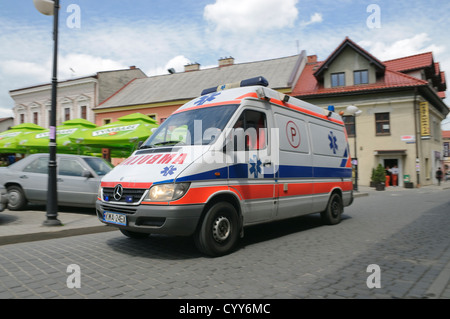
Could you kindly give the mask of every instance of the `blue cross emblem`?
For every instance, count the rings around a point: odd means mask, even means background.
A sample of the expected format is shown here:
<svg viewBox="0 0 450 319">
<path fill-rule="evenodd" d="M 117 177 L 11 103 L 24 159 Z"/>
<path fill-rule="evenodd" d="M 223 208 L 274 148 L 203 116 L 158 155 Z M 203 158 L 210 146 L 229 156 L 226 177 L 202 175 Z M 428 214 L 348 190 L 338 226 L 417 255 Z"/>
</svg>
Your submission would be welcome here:
<svg viewBox="0 0 450 319">
<path fill-rule="evenodd" d="M 169 166 L 171 167 L 165 167 L 160 173 L 164 176 L 175 174 L 173 173 L 178 169 L 174 167 L 174 165 Z"/>
<path fill-rule="evenodd" d="M 337 150 L 338 150 L 337 139 L 334 135 L 333 132 L 329 132 L 331 133 L 328 136 L 328 138 L 330 142 L 329 146 L 331 150 L 332 150 L 335 155 Z"/>
<path fill-rule="evenodd" d="M 201 97 L 197 100 L 199 101 L 194 102 L 194 105 L 199 106 L 205 104 L 206 102 L 210 102 L 214 100 L 219 94 L 220 96 L 220 92 L 215 92 L 217 93 L 212 93 Z"/>
<path fill-rule="evenodd" d="M 253 159 L 250 159 L 250 163 L 249 161 L 250 167 L 250 171 L 249 169 L 250 174 L 254 175 L 255 178 L 258 178 L 258 174 L 262 174 L 262 170 L 261 167 L 262 163 L 260 159 L 258 159 L 256 155 L 253 155 Z"/>
</svg>

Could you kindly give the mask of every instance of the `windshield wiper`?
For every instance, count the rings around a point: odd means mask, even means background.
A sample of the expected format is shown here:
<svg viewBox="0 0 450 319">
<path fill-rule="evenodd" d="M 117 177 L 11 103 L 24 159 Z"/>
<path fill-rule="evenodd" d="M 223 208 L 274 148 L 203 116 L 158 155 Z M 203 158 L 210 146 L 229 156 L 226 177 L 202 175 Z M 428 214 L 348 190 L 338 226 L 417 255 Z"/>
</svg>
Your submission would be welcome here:
<svg viewBox="0 0 450 319">
<path fill-rule="evenodd" d="M 152 145 L 143 145 L 138 148 L 141 149 L 153 148 L 156 146 Z"/>
<path fill-rule="evenodd" d="M 153 146 L 160 145 L 174 144 L 185 145 L 185 143 L 181 141 L 177 140 L 170 140 L 168 141 L 161 142 L 153 144 L 152 144 Z"/>
</svg>

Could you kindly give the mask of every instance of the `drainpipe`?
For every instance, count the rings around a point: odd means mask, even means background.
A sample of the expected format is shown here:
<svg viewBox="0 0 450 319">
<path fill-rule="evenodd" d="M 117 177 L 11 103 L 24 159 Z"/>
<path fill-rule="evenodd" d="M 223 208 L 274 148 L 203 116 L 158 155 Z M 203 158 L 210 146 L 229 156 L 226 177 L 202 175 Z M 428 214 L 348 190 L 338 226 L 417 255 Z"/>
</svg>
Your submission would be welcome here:
<svg viewBox="0 0 450 319">
<path fill-rule="evenodd" d="M 416 165 L 420 165 L 419 158 L 419 144 L 418 146 L 420 139 L 420 132 L 418 131 L 417 118 L 419 111 L 417 108 L 417 87 L 415 87 L 414 90 L 414 119 L 416 135 L 416 141 L 415 145 L 416 151 Z M 420 173 L 421 172 L 416 169 L 416 173 L 417 187 L 418 189 L 420 186 Z"/>
</svg>

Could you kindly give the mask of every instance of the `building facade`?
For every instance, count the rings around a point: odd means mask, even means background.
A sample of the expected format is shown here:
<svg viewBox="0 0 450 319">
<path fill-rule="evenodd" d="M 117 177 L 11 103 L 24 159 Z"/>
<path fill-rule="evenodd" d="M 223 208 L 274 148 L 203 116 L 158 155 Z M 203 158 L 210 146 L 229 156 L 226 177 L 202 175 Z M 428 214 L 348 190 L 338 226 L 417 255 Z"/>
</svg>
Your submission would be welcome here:
<svg viewBox="0 0 450 319">
<path fill-rule="evenodd" d="M 291 95 L 325 108 L 330 105 L 334 106 L 337 112 L 342 111 L 347 128 L 350 149 L 360 185 L 370 185 L 372 169 L 381 163 L 386 169 L 398 167 L 398 186 L 403 186 L 405 181 L 413 182 L 415 186 L 426 185 L 436 183 L 434 171 L 441 165 L 442 155 L 442 140 L 440 124 L 449 111 L 443 100 L 446 88 L 445 75 L 439 68 L 439 63 L 435 63 L 431 52 L 383 62 L 379 60 L 347 38 L 325 61 L 317 61 L 317 56 L 308 56 L 308 63 Z M 345 112 L 350 105 L 355 106 L 361 111 L 358 117 Z"/>
<path fill-rule="evenodd" d="M 95 117 L 94 110 L 97 105 L 105 100 L 123 86 L 123 85 L 136 78 L 142 78 L 147 76 L 140 69 L 133 67 L 128 69 L 111 71 L 99 72 L 95 75 L 58 82 L 57 109 L 56 125 L 60 125 L 67 120 L 81 118 L 95 123 Z M 51 99 L 51 84 L 45 84 L 9 91 L 10 95 L 14 102 L 15 106 L 13 107 L 14 119 L 14 125 L 25 123 L 33 123 L 48 128 L 50 121 Z"/>
</svg>

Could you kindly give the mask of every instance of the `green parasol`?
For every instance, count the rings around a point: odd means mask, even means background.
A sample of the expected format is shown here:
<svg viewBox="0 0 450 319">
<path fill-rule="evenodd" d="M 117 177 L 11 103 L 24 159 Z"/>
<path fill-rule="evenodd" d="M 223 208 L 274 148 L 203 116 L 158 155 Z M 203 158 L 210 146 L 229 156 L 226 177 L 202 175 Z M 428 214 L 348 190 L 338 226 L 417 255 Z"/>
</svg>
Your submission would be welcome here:
<svg viewBox="0 0 450 319">
<path fill-rule="evenodd" d="M 31 133 L 38 133 L 46 130 L 42 127 L 32 123 L 24 123 L 14 126 L 8 130 L 0 133 L 0 153 L 26 153 L 26 150 L 24 148 L 20 147 L 19 142 L 22 137 L 26 134 Z"/>
<path fill-rule="evenodd" d="M 83 119 L 66 120 L 62 125 L 56 127 L 56 135 L 57 151 L 58 153 L 73 154 L 83 154 L 86 152 L 93 152 L 98 150 L 84 147 L 71 141 L 69 137 L 76 132 L 94 129 L 98 126 L 93 123 Z M 41 132 L 28 132 L 19 136 L 19 146 L 26 150 L 27 153 L 33 153 L 48 152 L 49 148 L 49 137 L 50 133 L 48 129 Z"/>
<path fill-rule="evenodd" d="M 152 129 L 158 127 L 157 122 L 147 116 L 140 113 L 134 113 L 119 118 L 116 122 L 110 123 L 92 130 L 76 132 L 70 136 L 70 140 L 75 143 L 86 146 L 105 148 L 109 148 L 113 154 L 122 153 L 122 157 L 128 157 L 132 151 L 133 152 L 140 141 L 145 141 L 152 133 Z M 119 157 L 117 156 L 111 155 L 114 157 Z"/>
</svg>

